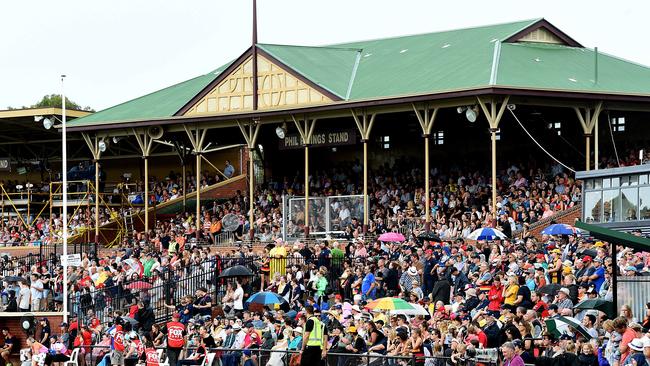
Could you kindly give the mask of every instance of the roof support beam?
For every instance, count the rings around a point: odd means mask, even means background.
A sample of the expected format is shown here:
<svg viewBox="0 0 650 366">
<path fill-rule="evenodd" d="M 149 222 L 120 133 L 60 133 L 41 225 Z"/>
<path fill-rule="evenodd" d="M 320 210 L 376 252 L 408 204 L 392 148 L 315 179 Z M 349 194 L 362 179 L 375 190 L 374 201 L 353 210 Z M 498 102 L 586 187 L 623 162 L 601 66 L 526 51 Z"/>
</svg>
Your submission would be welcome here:
<svg viewBox="0 0 650 366">
<path fill-rule="evenodd" d="M 368 142 L 370 138 L 370 134 L 375 120 L 376 114 L 372 114 L 369 116 L 366 109 L 362 109 L 361 113 L 361 120 L 359 117 L 359 113 L 353 109 L 350 110 L 357 127 L 362 137 L 363 149 L 363 197 L 364 201 L 363 206 L 364 213 L 363 226 L 363 231 L 366 235 L 369 222 L 369 209 L 368 182 Z"/>
<path fill-rule="evenodd" d="M 492 157 L 491 155 L 492 171 L 492 197 L 491 204 L 492 212 L 495 218 L 497 213 L 496 208 L 497 177 L 496 160 L 496 134 L 500 121 L 507 106 L 510 96 L 505 96 L 501 102 L 499 107 L 499 101 L 493 97 L 489 98 L 477 97 L 477 101 L 486 117 L 490 127 L 491 137 Z"/>
<path fill-rule="evenodd" d="M 304 225 L 305 239 L 309 236 L 310 223 L 309 212 L 310 211 L 309 206 L 309 148 L 317 120 L 318 119 L 311 119 L 304 115 L 302 121 L 294 115 L 292 113 L 291 117 L 295 124 L 303 141 L 304 149 L 305 168 L 304 195 Z"/>
<path fill-rule="evenodd" d="M 574 107 L 575 112 L 581 125 L 582 126 L 585 138 L 585 170 L 589 171 L 591 168 L 591 161 L 590 140 L 595 128 L 597 128 L 598 118 L 603 108 L 603 101 L 600 101 L 594 106 L 582 108 L 578 107 Z M 595 169 L 598 169 L 598 147 L 597 134 L 596 132 L 595 151 L 595 157 L 594 161 Z"/>
<path fill-rule="evenodd" d="M 254 225 L 255 221 L 254 216 L 254 161 L 253 157 L 257 139 L 261 124 L 258 118 L 246 123 L 242 122 L 239 120 L 235 120 L 246 142 L 248 150 L 248 171 L 247 171 L 249 183 L 249 227 L 250 225 L 249 233 L 251 241 L 254 237 Z"/>
<path fill-rule="evenodd" d="M 425 144 L 425 165 L 424 169 L 425 173 L 425 229 L 428 233 L 430 229 L 430 223 L 431 219 L 430 212 L 430 158 L 429 146 L 430 140 L 430 136 L 439 108 L 433 108 L 427 103 L 423 103 L 423 106 L 417 106 L 414 102 L 411 105 L 421 127 Z"/>
</svg>

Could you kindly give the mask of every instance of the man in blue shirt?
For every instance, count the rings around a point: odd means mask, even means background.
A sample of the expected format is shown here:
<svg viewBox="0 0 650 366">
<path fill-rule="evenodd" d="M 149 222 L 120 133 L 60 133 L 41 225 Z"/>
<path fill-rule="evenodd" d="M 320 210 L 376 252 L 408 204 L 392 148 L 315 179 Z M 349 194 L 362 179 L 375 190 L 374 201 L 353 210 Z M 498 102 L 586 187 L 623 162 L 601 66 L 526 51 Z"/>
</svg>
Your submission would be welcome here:
<svg viewBox="0 0 650 366">
<path fill-rule="evenodd" d="M 235 169 L 228 159 L 227 161 L 226 159 L 224 171 L 224 175 L 228 178 L 230 178 L 234 175 Z"/>
<path fill-rule="evenodd" d="M 370 299 L 375 300 L 376 288 L 375 277 L 372 271 L 373 268 L 369 265 L 367 265 L 364 270 L 365 272 L 365 276 L 362 282 L 361 291 L 362 289 L 362 295 L 364 299 Z"/>
<path fill-rule="evenodd" d="M 589 279 L 593 284 L 596 291 L 599 291 L 602 285 L 605 280 L 605 272 L 604 268 L 602 264 L 602 259 L 597 257 L 593 261 L 593 265 L 594 271 L 589 277 Z"/>
</svg>

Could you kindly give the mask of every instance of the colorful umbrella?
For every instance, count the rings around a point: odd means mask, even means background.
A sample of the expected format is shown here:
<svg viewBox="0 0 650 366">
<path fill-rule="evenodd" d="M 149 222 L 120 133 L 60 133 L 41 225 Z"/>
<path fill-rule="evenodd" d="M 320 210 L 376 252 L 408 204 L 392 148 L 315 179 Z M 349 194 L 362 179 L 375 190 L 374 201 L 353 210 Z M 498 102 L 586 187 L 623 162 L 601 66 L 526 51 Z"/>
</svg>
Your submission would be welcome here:
<svg viewBox="0 0 650 366">
<path fill-rule="evenodd" d="M 250 297 L 246 302 L 250 304 L 252 303 L 266 305 L 280 304 L 286 301 L 282 296 L 272 292 L 258 292 Z"/>
<path fill-rule="evenodd" d="M 608 318 L 612 319 L 616 317 L 616 312 L 615 314 L 613 302 L 602 299 L 587 299 L 577 304 L 573 309 L 581 309 L 586 310 L 591 309 L 601 311 L 605 313 L 608 317 Z"/>
<path fill-rule="evenodd" d="M 386 232 L 388 233 L 381 234 L 378 239 L 379 241 L 386 242 L 401 242 L 405 241 L 405 237 L 400 233 L 394 232 Z"/>
<path fill-rule="evenodd" d="M 127 284 L 125 287 L 128 289 L 145 290 L 151 289 L 152 288 L 152 284 L 148 282 L 142 281 L 135 281 L 135 282 Z"/>
<path fill-rule="evenodd" d="M 577 229 L 571 225 L 565 224 L 552 224 L 552 225 L 545 227 L 541 232 L 542 235 L 573 235 L 577 233 Z"/>
<path fill-rule="evenodd" d="M 412 309 L 403 309 L 393 310 L 391 311 L 391 315 L 403 314 L 404 315 L 415 316 L 420 315 L 425 316 L 430 315 L 428 311 L 421 305 L 416 303 L 408 303 L 414 308 Z"/>
<path fill-rule="evenodd" d="M 579 333 L 588 340 L 592 338 L 592 337 L 587 330 L 581 323 L 580 321 L 572 317 L 558 316 L 545 321 L 547 328 L 548 332 L 559 338 L 562 334 L 569 334 L 569 328 L 572 328 Z"/>
<path fill-rule="evenodd" d="M 391 310 L 389 311 L 398 310 L 413 310 L 415 309 L 413 305 L 399 298 L 388 297 L 384 297 L 370 302 L 364 307 L 370 310 Z"/>
<path fill-rule="evenodd" d="M 489 240 L 504 239 L 508 237 L 505 234 L 498 230 L 493 228 L 488 227 L 484 227 L 476 230 L 471 233 L 467 236 L 467 239 L 474 240 Z"/>
</svg>

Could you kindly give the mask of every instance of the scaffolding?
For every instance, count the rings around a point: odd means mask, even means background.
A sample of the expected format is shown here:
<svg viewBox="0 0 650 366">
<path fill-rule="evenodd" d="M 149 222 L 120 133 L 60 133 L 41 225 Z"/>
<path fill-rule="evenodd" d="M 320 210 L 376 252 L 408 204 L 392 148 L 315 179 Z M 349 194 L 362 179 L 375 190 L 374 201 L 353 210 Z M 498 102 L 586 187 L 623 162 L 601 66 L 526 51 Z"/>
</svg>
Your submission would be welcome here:
<svg viewBox="0 0 650 366">
<path fill-rule="evenodd" d="M 44 192 L 34 191 L 29 187 L 23 191 L 22 189 L 18 192 L 8 192 L 4 186 L 0 183 L 0 214 L 1 222 L 0 226 L 3 232 L 11 217 L 16 217 L 27 229 L 31 229 L 34 223 L 43 215 L 49 204 L 48 198 L 48 193 Z M 36 214 L 33 218 L 32 216 L 35 211 Z"/>
</svg>

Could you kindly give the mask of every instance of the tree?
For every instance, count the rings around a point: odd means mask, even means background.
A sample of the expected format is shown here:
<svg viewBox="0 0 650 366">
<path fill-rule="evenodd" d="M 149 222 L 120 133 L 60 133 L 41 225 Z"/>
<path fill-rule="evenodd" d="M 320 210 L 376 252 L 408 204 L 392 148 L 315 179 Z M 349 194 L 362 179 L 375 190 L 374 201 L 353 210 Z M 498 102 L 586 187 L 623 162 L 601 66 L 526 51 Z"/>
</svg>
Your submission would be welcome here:
<svg viewBox="0 0 650 366">
<path fill-rule="evenodd" d="M 35 104 L 30 107 L 32 108 L 38 108 L 55 107 L 60 108 L 62 104 L 62 98 L 60 94 L 52 94 L 48 95 L 45 95 L 40 101 Z M 82 107 L 70 99 L 66 97 L 66 109 L 82 110 L 84 111 L 95 112 L 90 106 Z"/>
</svg>

